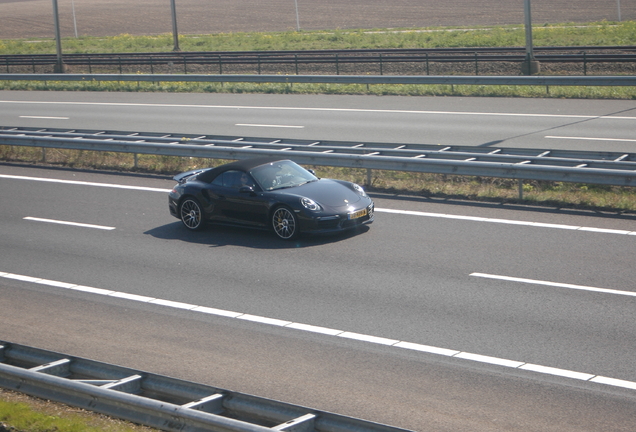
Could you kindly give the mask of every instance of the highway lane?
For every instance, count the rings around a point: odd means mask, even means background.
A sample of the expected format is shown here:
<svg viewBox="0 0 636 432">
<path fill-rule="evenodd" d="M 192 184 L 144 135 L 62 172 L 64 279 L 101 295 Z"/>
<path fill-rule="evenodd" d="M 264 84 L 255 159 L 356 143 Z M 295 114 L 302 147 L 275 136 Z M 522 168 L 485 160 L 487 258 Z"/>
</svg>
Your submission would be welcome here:
<svg viewBox="0 0 636 432">
<path fill-rule="evenodd" d="M 532 208 L 470 205 L 435 201 L 376 197 L 378 209 L 418 212 L 413 214 L 378 212 L 378 219 L 367 232 L 331 238 L 306 238 L 295 244 L 280 242 L 265 232 L 212 228 L 200 234 L 186 233 L 167 212 L 165 191 L 172 186 L 171 180 L 3 165 L 0 174 L 152 187 L 157 191 L 120 189 L 0 177 L 0 208 L 2 271 L 353 332 L 636 382 L 633 365 L 634 327 L 632 265 L 634 218 L 559 211 L 535 212 Z M 291 358 L 301 362 L 291 370 L 326 381 L 346 394 L 356 393 L 356 402 L 338 400 L 348 413 L 424 431 L 432 419 L 451 430 L 468 425 L 480 409 L 488 411 L 473 430 L 504 430 L 495 418 L 504 414 L 514 399 L 515 415 L 504 423 L 518 428 L 534 416 L 515 402 L 538 404 L 548 412 L 524 430 L 545 430 L 545 420 L 566 416 L 549 427 L 563 426 L 573 419 L 559 411 L 587 397 L 604 407 L 599 418 L 576 430 L 599 430 L 600 417 L 614 426 L 602 430 L 624 430 L 632 393 L 616 388 L 472 362 L 352 341 L 275 327 L 180 312 L 124 300 L 4 279 L 2 299 L 14 313 L 4 315 L 2 330 L 19 342 L 119 361 L 136 362 L 192 377 L 212 378 L 203 363 L 189 361 L 187 371 L 174 371 L 174 359 L 153 360 L 150 350 L 167 339 L 171 350 L 183 350 L 200 360 L 213 345 L 207 330 L 217 335 L 232 354 L 217 354 L 227 363 L 239 362 L 243 371 L 263 371 L 265 359 L 279 359 L 292 344 Z M 235 377 L 230 365 L 218 371 L 230 388 L 284 395 L 271 378 Z M 618 290 L 620 295 L 470 276 L 476 272 Z M 358 392 L 380 392 L 391 379 L 390 393 L 415 398 L 380 411 L 380 400 L 362 401 Z M 320 396 L 307 397 L 304 379 L 292 380 L 293 396 L 313 406 L 323 405 L 330 386 L 321 387 Z M 104 230 L 23 219 L 27 216 L 116 227 Z M 353 372 L 355 390 L 342 390 L 334 381 Z M 403 419 L 419 403 L 440 408 Z M 106 349 L 123 345 L 130 351 L 120 360 Z M 271 373 L 279 377 L 291 367 L 289 359 Z M 556 224 L 560 227 L 514 225 L 521 221 Z M 368 375 L 356 370 L 358 363 L 369 367 Z M 43 320 L 53 319 L 60 328 L 44 325 Z M 598 228 L 617 231 L 593 232 L 582 228 Z M 131 342 L 122 342 L 120 337 L 131 332 Z M 24 309 L 31 297 L 39 302 Z M 123 329 L 122 314 L 131 322 Z M 56 307 L 42 313 L 43 304 Z M 407 385 L 414 374 L 419 381 Z M 81 333 L 82 324 L 92 331 Z"/>
<path fill-rule="evenodd" d="M 62 128 L 205 134 L 322 140 L 411 143 L 551 149 L 599 150 L 633 152 L 636 144 L 636 106 L 633 101 L 474 98 L 266 95 L 47 92 L 1 92 L 0 97 L 0 117 L 2 125 Z"/>
</svg>

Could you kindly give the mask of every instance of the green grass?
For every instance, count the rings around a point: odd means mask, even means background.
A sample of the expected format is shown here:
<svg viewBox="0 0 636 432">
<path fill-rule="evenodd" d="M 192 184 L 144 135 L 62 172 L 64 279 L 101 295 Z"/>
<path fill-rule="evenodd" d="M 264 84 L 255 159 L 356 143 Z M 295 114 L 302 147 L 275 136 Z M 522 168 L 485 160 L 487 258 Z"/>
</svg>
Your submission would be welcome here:
<svg viewBox="0 0 636 432">
<path fill-rule="evenodd" d="M 114 419 L 100 415 L 66 406 L 62 404 L 52 403 L 37 399 L 22 397 L 17 398 L 15 393 L 3 391 L 0 394 L 0 431 L 17 432 L 127 432 L 155 431 L 153 429 Z"/>
<path fill-rule="evenodd" d="M 179 35 L 179 45 L 182 51 L 253 51 L 331 49 L 415 48 L 466 47 L 498 47 L 525 46 L 525 29 L 520 25 L 477 28 L 447 28 L 350 30 L 314 31 L 310 32 L 300 31 L 261 33 L 225 33 L 205 35 Z M 585 24 L 571 24 L 547 25 L 533 28 L 533 42 L 535 46 L 590 46 L 634 45 L 636 41 L 636 21 L 610 22 L 603 21 Z M 173 50 L 173 38 L 171 34 L 152 36 L 134 36 L 124 34 L 111 37 L 94 37 L 62 38 L 63 53 L 167 52 Z M 55 39 L 37 40 L 17 39 L 0 41 L 0 54 L 29 54 L 56 53 Z"/>
</svg>

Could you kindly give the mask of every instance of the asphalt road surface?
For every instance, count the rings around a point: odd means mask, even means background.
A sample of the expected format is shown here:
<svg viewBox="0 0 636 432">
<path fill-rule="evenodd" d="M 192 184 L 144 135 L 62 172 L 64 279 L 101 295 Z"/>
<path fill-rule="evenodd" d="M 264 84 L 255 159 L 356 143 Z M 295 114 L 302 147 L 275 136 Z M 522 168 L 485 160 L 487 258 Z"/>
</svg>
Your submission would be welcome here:
<svg viewBox="0 0 636 432">
<path fill-rule="evenodd" d="M 201 233 L 189 233 L 167 212 L 167 192 L 175 183 L 167 178 L 0 164 L 0 339 L 58 351 L 420 431 L 631 431 L 636 413 L 634 244 L 636 227 L 634 216 L 376 195 L 376 222 L 367 229 L 333 237 L 305 237 L 292 243 L 277 240 L 272 233 L 212 226 Z M 548 126 L 573 133 L 620 138 L 595 144 L 628 149 L 633 129 L 616 130 L 634 121 L 631 102 L 500 100 L 491 108 L 490 100 L 379 98 L 232 97 L 228 95 L 144 95 L 25 93 L 3 92 L 0 104 L 2 122 L 83 128 L 212 133 L 241 130 L 238 122 L 310 120 L 325 113 L 316 111 L 296 117 L 296 107 L 326 108 L 329 114 L 300 134 L 329 136 L 333 115 L 355 135 L 387 116 L 406 123 L 416 102 L 422 111 L 452 112 L 415 115 L 423 123 L 413 128 L 457 135 L 453 111 L 478 112 L 524 114 L 518 124 L 482 123 L 484 135 L 474 141 L 475 146 L 507 136 L 542 135 Z M 574 127 L 571 117 L 544 117 L 554 115 L 589 116 L 590 128 Z M 262 135 L 264 128 L 249 126 L 252 136 Z M 336 106 L 355 109 L 355 113 L 332 111 Z M 587 140 L 569 140 L 571 146 L 586 146 Z M 508 141 L 526 147 L 529 141 L 519 138 Z"/>
<path fill-rule="evenodd" d="M 632 101 L 620 101 L 486 98 L 339 96 L 195 94 L 56 92 L 8 92 L 0 92 L 0 119 L 3 126 L 26 126 L 56 128 L 204 134 L 321 140 L 459 145 L 470 145 L 478 147 L 499 147 L 633 152 L 636 144 L 636 104 Z"/>
</svg>

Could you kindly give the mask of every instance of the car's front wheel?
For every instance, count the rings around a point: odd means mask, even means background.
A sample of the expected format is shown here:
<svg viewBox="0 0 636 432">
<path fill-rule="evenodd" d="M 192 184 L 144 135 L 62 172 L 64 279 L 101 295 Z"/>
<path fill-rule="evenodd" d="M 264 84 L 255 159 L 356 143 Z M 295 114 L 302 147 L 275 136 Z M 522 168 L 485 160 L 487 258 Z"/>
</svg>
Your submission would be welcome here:
<svg viewBox="0 0 636 432">
<path fill-rule="evenodd" d="M 202 229 L 205 224 L 203 213 L 201 206 L 197 200 L 193 198 L 187 198 L 182 201 L 180 206 L 179 211 L 180 218 L 185 227 L 192 231 L 196 231 Z"/>
<path fill-rule="evenodd" d="M 293 211 L 286 207 L 279 207 L 272 213 L 272 224 L 274 231 L 279 238 L 286 240 L 292 239 L 298 236 L 298 220 Z"/>
</svg>

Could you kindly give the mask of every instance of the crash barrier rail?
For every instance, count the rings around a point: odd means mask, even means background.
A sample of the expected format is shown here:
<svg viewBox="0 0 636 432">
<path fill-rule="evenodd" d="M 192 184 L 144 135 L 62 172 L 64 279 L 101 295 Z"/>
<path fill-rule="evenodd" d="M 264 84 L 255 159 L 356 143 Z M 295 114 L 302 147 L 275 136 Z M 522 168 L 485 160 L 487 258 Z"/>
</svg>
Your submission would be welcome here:
<svg viewBox="0 0 636 432">
<path fill-rule="evenodd" d="M 380 432 L 407 432 L 398 428 L 227 390 L 109 364 L 12 343 L 0 342 L 0 387 L 59 402 L 168 431 L 191 432 L 263 432 L 267 431 L 308 432 L 342 432 L 357 431 Z"/>
<path fill-rule="evenodd" d="M 471 48 L 401 49 L 275 51 L 223 52 L 198 52 L 66 54 L 62 56 L 63 63 L 70 66 L 87 68 L 89 74 L 93 74 L 93 68 L 117 68 L 120 74 L 126 69 L 145 66 L 153 74 L 155 68 L 168 67 L 186 74 L 192 71 L 192 66 L 208 66 L 222 75 L 226 69 L 238 66 L 251 68 L 256 73 L 261 74 L 263 68 L 268 68 L 273 65 L 298 75 L 301 68 L 311 65 L 313 70 L 317 66 L 337 75 L 343 72 L 342 66 L 366 64 L 374 65 L 380 75 L 384 75 L 386 66 L 403 63 L 413 63 L 424 65 L 414 70 L 416 74 L 431 74 L 430 63 L 474 63 L 475 76 L 480 74 L 479 64 L 498 62 L 521 63 L 527 59 L 525 49 L 521 47 L 487 48 Z M 588 63 L 624 63 L 628 64 L 636 62 L 636 46 L 612 46 L 604 47 L 582 46 L 580 47 L 535 47 L 533 51 L 535 59 L 542 63 L 572 63 L 582 65 L 583 75 L 587 74 Z M 40 54 L 36 55 L 8 55 L 0 56 L 0 63 L 8 73 L 17 68 L 23 73 L 25 67 L 30 68 L 36 74 L 38 67 L 57 65 L 58 59 L 55 54 Z"/>
<path fill-rule="evenodd" d="M 371 183 L 371 173 L 373 169 L 506 178 L 519 180 L 520 196 L 522 192 L 521 180 L 539 180 L 625 186 L 636 186 L 636 154 L 617 152 L 596 152 L 460 146 L 447 146 L 416 144 L 372 143 L 253 138 L 183 134 L 159 134 L 155 133 L 69 130 L 24 128 L 4 126 L 0 128 L 0 145 L 7 145 L 118 152 L 172 156 L 225 159 L 241 159 L 259 156 L 269 156 L 292 159 L 298 163 L 309 165 L 347 167 L 367 169 L 367 185 Z"/>
<path fill-rule="evenodd" d="M 636 76 L 442 76 L 417 76 L 357 75 L 259 75 L 252 74 L 242 75 L 162 74 L 63 74 L 0 74 L 0 81 L 36 81 L 53 82 L 57 81 L 100 82 L 142 82 L 159 83 L 163 82 L 236 83 L 261 83 L 302 84 L 364 84 L 368 85 L 381 84 L 426 85 L 485 85 L 518 86 L 636 86 Z"/>
</svg>

